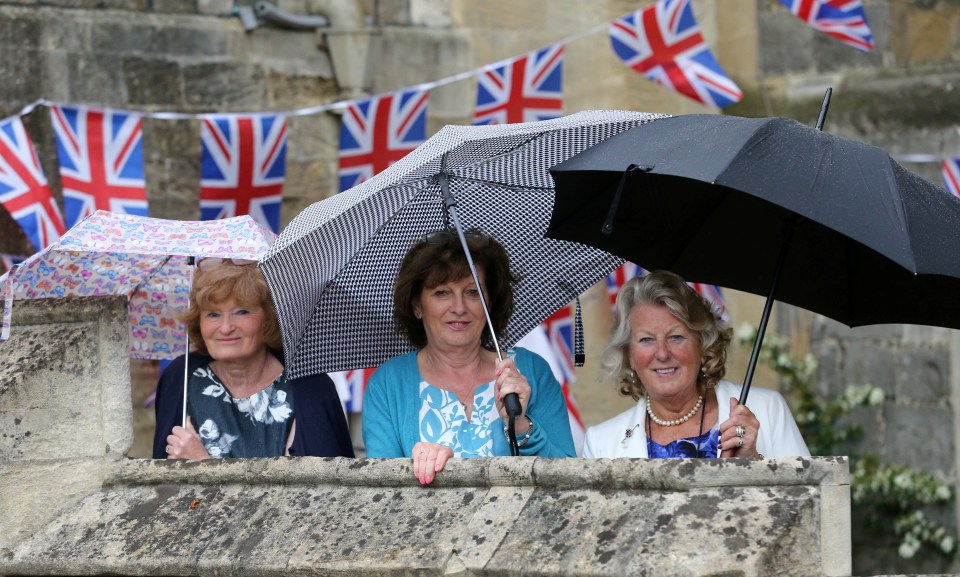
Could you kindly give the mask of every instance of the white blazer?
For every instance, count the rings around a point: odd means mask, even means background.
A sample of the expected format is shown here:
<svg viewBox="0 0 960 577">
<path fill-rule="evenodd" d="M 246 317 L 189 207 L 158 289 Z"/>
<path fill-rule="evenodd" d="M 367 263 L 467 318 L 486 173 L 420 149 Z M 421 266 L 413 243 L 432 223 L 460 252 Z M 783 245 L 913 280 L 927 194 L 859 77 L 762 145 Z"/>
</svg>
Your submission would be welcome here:
<svg viewBox="0 0 960 577">
<path fill-rule="evenodd" d="M 761 424 L 757 444 L 757 451 L 766 457 L 787 457 L 810 456 L 809 452 L 786 402 L 779 392 L 752 386 L 746 403 Z M 602 423 L 588 428 L 584 441 L 583 456 L 589 458 L 616 458 L 625 457 L 648 458 L 645 425 L 645 404 L 642 399 L 636 406 Z M 718 422 L 722 423 L 730 417 L 729 398 L 739 398 L 741 386 L 724 380 L 717 384 L 718 410 Z M 633 430 L 630 437 L 625 436 L 628 429 Z"/>
</svg>

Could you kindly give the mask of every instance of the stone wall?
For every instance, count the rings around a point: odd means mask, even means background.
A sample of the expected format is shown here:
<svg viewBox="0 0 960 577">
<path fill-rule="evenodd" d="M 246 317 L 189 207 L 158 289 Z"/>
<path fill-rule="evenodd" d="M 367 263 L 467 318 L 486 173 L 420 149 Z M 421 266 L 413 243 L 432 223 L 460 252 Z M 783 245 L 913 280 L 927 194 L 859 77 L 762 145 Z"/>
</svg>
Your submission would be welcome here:
<svg viewBox="0 0 960 577">
<path fill-rule="evenodd" d="M 912 325 L 897 325 L 849 328 L 819 316 L 812 318 L 812 351 L 821 363 L 818 383 L 821 394 L 830 397 L 840 396 L 847 386 L 870 384 L 884 391 L 886 399 L 880 408 L 858 408 L 849 417 L 863 428 L 863 437 L 846 445 L 849 454 L 871 454 L 890 464 L 900 464 L 933 473 L 943 480 L 956 480 L 958 440 L 958 387 L 960 372 L 960 340 L 954 330 Z M 960 571 L 960 563 L 935 555 L 921 554 L 909 561 L 898 557 L 898 541 L 869 529 L 870 520 L 854 506 L 854 567 L 866 574 L 884 571 L 939 573 Z M 924 511 L 928 518 L 957 531 L 957 512 L 948 508 L 926 507 Z"/>
<path fill-rule="evenodd" d="M 109 462 L 104 484 L 59 513 L 28 537 L 0 549 L 0 573 L 7 575 L 359 575 L 539 575 L 544 576 L 703 575 L 782 576 L 849 575 L 849 480 L 843 459 L 695 460 L 597 460 L 500 457 L 451 461 L 431 487 L 420 487 L 406 459 L 355 460 L 338 458 L 257 459 L 204 463 L 149 461 Z"/>
</svg>

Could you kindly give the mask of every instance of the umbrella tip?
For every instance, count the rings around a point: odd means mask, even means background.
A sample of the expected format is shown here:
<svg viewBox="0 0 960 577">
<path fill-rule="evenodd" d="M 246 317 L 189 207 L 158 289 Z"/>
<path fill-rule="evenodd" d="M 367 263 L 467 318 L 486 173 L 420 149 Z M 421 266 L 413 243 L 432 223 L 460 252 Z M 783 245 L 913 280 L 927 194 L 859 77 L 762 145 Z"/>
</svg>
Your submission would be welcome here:
<svg viewBox="0 0 960 577">
<path fill-rule="evenodd" d="M 820 111 L 816 125 L 816 129 L 822 131 L 825 119 L 829 105 L 832 92 L 832 87 L 828 87 L 825 92 Z"/>
</svg>

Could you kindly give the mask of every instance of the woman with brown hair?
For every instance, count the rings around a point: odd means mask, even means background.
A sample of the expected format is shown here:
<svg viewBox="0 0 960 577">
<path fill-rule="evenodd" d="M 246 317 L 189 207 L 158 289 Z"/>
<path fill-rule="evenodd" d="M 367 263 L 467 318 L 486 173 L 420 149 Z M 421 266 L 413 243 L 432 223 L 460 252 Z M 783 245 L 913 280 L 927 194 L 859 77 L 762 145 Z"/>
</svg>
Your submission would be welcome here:
<svg viewBox="0 0 960 577">
<path fill-rule="evenodd" d="M 468 230 L 465 235 L 481 286 L 477 286 L 458 235 L 452 228 L 434 233 L 412 247 L 403 260 L 394 290 L 394 313 L 399 327 L 417 350 L 391 359 L 379 367 L 370 378 L 363 402 L 363 435 L 368 457 L 412 457 L 415 476 L 424 484 L 431 482 L 450 457 L 479 457 L 511 454 L 504 426 L 508 419 L 503 400 L 507 394 L 517 393 L 522 410 L 515 423 L 520 454 L 571 458 L 575 453 L 563 392 L 544 358 L 517 346 L 499 361 L 479 294 L 483 289 L 494 330 L 501 335 L 513 312 L 513 276 L 506 251 L 498 241 L 476 229 Z"/>
</svg>

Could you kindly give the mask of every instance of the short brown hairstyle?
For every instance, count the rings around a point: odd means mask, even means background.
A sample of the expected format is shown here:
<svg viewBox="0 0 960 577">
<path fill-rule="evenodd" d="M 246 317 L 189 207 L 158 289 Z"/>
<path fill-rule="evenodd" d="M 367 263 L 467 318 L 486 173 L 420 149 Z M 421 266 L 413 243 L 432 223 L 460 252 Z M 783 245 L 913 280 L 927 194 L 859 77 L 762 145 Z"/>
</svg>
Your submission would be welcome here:
<svg viewBox="0 0 960 577">
<path fill-rule="evenodd" d="M 282 338 L 272 299 L 265 280 L 259 268 L 253 263 L 246 265 L 239 265 L 226 261 L 208 269 L 196 268 L 190 294 L 189 309 L 179 318 L 186 325 L 189 338 L 196 351 L 205 355 L 210 354 L 201 335 L 200 324 L 201 311 L 211 305 L 221 303 L 233 298 L 239 306 L 260 307 L 265 311 L 262 326 L 262 336 L 267 346 L 278 358 L 282 358 Z"/>
<path fill-rule="evenodd" d="M 415 316 L 414 306 L 424 288 L 432 288 L 446 282 L 459 280 L 471 275 L 467 258 L 455 229 L 444 229 L 428 235 L 409 249 L 401 264 L 395 284 L 394 297 L 394 316 L 399 329 L 416 348 L 424 348 L 427 344 L 427 337 L 422 320 Z M 476 269 L 484 271 L 485 296 L 492 323 L 498 337 L 503 334 L 514 310 L 513 284 L 517 281 L 510 269 L 509 256 L 504 248 L 497 240 L 474 227 L 464 233 Z M 494 348 L 492 336 L 487 325 L 481 336 L 481 345 L 489 350 Z"/>
<path fill-rule="evenodd" d="M 668 271 L 661 270 L 651 272 L 642 277 L 632 278 L 621 287 L 616 298 L 616 315 L 610 341 L 607 346 L 605 365 L 608 371 L 618 382 L 620 393 L 637 400 L 645 394 L 645 388 L 638 378 L 631 372 L 629 362 L 629 346 L 631 333 L 630 316 L 635 307 L 645 304 L 653 304 L 665 307 L 690 330 L 698 335 L 703 359 L 702 372 L 698 372 L 697 385 L 698 392 L 703 394 L 724 377 L 727 350 L 732 338 L 732 329 L 727 327 L 711 304 L 689 286 L 680 276 Z"/>
</svg>

